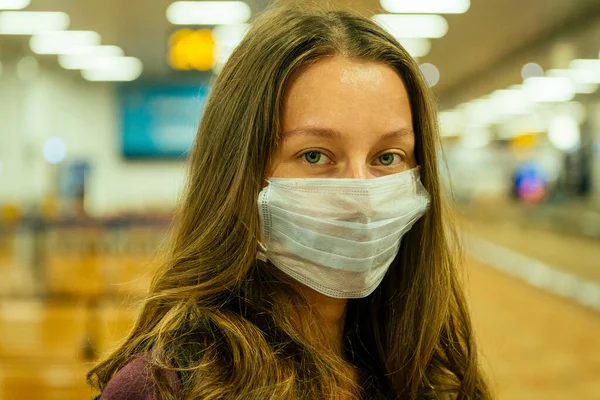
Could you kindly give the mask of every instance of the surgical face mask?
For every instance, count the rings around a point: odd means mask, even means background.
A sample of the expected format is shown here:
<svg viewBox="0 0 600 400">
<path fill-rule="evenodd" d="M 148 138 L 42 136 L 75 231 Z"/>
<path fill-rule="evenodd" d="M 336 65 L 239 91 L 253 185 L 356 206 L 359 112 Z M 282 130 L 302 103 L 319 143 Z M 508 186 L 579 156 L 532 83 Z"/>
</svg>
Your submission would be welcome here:
<svg viewBox="0 0 600 400">
<path fill-rule="evenodd" d="M 377 288 L 397 254 L 403 237 L 420 217 L 427 211 L 430 202 L 428 193 L 419 180 L 419 167 L 408 171 L 373 179 L 271 178 L 259 195 L 258 203 L 262 234 L 261 247 L 257 258 L 268 261 L 294 279 L 327 296 L 338 298 L 359 298 L 368 296 Z"/>
</svg>

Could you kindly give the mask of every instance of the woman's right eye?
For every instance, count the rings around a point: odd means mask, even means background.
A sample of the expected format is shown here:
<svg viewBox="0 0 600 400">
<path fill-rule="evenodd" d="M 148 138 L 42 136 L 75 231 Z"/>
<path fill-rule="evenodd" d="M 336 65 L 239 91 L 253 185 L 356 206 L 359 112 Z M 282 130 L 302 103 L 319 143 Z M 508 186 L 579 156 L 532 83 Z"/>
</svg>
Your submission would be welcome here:
<svg viewBox="0 0 600 400">
<path fill-rule="evenodd" d="M 329 159 L 326 155 L 321 152 L 317 151 L 308 151 L 302 155 L 302 159 L 308 164 L 313 165 L 321 165 L 329 163 Z"/>
</svg>

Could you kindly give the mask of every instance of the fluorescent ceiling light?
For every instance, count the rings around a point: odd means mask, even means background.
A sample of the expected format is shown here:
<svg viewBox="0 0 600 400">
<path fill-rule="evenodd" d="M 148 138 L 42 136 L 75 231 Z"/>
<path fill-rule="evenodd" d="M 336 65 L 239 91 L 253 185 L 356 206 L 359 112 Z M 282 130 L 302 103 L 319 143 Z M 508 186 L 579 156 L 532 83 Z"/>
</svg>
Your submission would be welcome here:
<svg viewBox="0 0 600 400">
<path fill-rule="evenodd" d="M 554 116 L 560 114 L 569 115 L 575 119 L 578 124 L 582 124 L 586 121 L 587 117 L 587 112 L 586 108 L 582 103 L 575 101 L 570 101 L 572 102 L 561 103 L 554 106 L 550 115 L 550 116 Z M 547 118 L 550 119 L 550 117 Z"/>
<path fill-rule="evenodd" d="M 397 38 L 400 43 L 407 51 L 412 57 L 417 58 L 426 56 L 429 52 L 431 48 L 431 41 L 427 39 L 423 38 Z"/>
<path fill-rule="evenodd" d="M 16 11 L 5 11 L 0 13 L 0 34 L 23 35 L 30 35 L 48 31 L 59 31 L 67 29 L 70 22 L 70 18 L 66 13 L 60 12 L 38 12 Z"/>
<path fill-rule="evenodd" d="M 171 4 L 167 9 L 167 18 L 172 24 L 179 25 L 217 25 L 238 24 L 247 22 L 250 18 L 251 12 L 249 5 L 241 1 L 204 1 L 200 2 L 194 1 L 178 1 Z"/>
<path fill-rule="evenodd" d="M 533 77 L 525 80 L 522 89 L 523 93 L 533 102 L 564 102 L 572 100 L 575 95 L 575 89 L 574 85 L 570 79 L 563 77 Z"/>
<path fill-rule="evenodd" d="M 222 25 L 215 27 L 212 31 L 216 41 L 215 52 L 215 58 L 219 64 L 224 64 L 245 35 L 248 29 L 249 25 L 245 24 L 239 24 L 237 25 Z"/>
<path fill-rule="evenodd" d="M 75 48 L 83 46 L 94 46 L 99 44 L 101 39 L 98 33 L 91 31 L 60 31 L 56 32 L 47 32 L 32 36 L 30 43 L 30 47 L 33 52 L 37 54 L 65 54 L 69 53 Z"/>
<path fill-rule="evenodd" d="M 113 57 L 120 57 L 124 55 L 124 51 L 119 46 L 109 45 L 104 45 L 100 46 L 78 46 L 74 47 L 67 53 L 62 55 L 69 56 L 90 56 Z"/>
<path fill-rule="evenodd" d="M 142 62 L 138 59 L 134 57 L 115 57 L 111 58 L 106 58 L 99 60 L 100 62 L 91 69 L 85 69 L 81 71 L 82 76 L 89 81 L 131 81 L 136 79 L 141 75 L 143 68 Z"/>
<path fill-rule="evenodd" d="M 600 82 L 600 73 L 590 70 L 559 69 L 555 69 L 547 71 L 548 76 L 553 77 L 562 77 L 570 79 L 573 83 L 575 88 L 575 92 L 579 94 L 591 94 L 598 90 Z"/>
<path fill-rule="evenodd" d="M 19 10 L 25 8 L 30 4 L 30 0 L 0 0 L 0 9 L 17 10 Z"/>
<path fill-rule="evenodd" d="M 596 92 L 599 88 L 600 84 L 591 84 L 579 83 L 575 83 L 575 92 L 579 94 L 592 94 Z"/>
<path fill-rule="evenodd" d="M 385 29 L 396 38 L 441 38 L 447 33 L 448 29 L 447 21 L 442 17 L 438 15 L 405 15 L 383 14 L 373 16 L 373 20 Z"/>
<path fill-rule="evenodd" d="M 570 70 L 574 71 L 573 77 L 579 82 L 583 83 L 596 84 L 600 83 L 600 60 L 586 59 L 579 59 L 572 61 L 569 67 Z"/>
<path fill-rule="evenodd" d="M 580 69 L 582 70 L 586 69 L 593 70 L 597 71 L 600 67 L 600 59 L 596 60 L 597 59 L 576 59 L 571 62 L 570 67 L 572 69 Z"/>
<path fill-rule="evenodd" d="M 441 129 L 441 133 L 443 137 L 455 136 L 459 136 L 464 130 L 464 113 L 456 110 L 452 110 L 448 111 L 444 111 L 439 113 L 439 120 Z"/>
<path fill-rule="evenodd" d="M 579 126 L 576 120 L 571 115 L 557 115 L 551 120 L 548 132 L 548 137 L 552 144 L 559 149 L 567 152 L 571 152 L 575 150 L 580 146 L 581 140 L 581 134 Z"/>
<path fill-rule="evenodd" d="M 461 137 L 460 142 L 462 147 L 469 149 L 477 149 L 485 147 L 491 143 L 493 139 L 493 134 L 487 126 L 483 125 L 468 125 L 465 129 L 465 133 Z"/>
<path fill-rule="evenodd" d="M 494 121 L 495 117 L 496 117 L 495 112 L 490 105 L 490 99 L 478 99 L 462 104 L 459 108 L 464 114 L 466 121 L 469 125 L 475 125 L 480 126 L 487 125 Z"/>
<path fill-rule="evenodd" d="M 234 48 L 242 39 L 245 35 L 249 27 L 249 24 L 238 24 L 234 25 L 220 25 L 215 27 L 212 32 L 217 42 L 222 43 L 233 44 Z"/>
<path fill-rule="evenodd" d="M 490 100 L 490 106 L 494 111 L 496 113 L 502 115 L 522 115 L 530 113 L 532 110 L 533 105 L 523 93 L 518 89 L 507 89 L 503 90 L 498 90 L 492 93 Z"/>
<path fill-rule="evenodd" d="M 237 24 L 235 25 L 220 25 L 215 27 L 212 32 L 215 38 L 216 43 L 215 48 L 215 66 L 212 68 L 218 73 L 222 68 L 245 35 L 247 33 L 249 26 L 248 24 Z"/>
<path fill-rule="evenodd" d="M 105 58 L 124 57 L 124 52 L 119 46 L 92 46 L 90 47 L 82 47 L 73 49 L 73 51 L 68 54 L 59 55 L 58 60 L 59 63 L 63 68 L 71 70 L 82 69 L 92 69 L 103 62 Z"/>
<path fill-rule="evenodd" d="M 394 13 L 413 13 L 436 14 L 461 14 L 466 12 L 470 7 L 470 0 L 380 0 L 381 5 L 387 12 Z"/>
</svg>

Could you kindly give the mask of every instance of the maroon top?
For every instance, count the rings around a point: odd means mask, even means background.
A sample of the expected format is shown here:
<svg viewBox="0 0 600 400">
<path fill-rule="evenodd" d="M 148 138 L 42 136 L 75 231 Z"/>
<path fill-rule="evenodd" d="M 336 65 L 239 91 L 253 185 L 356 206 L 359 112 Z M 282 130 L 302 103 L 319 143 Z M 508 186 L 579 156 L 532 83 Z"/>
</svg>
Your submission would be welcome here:
<svg viewBox="0 0 600 400">
<path fill-rule="evenodd" d="M 142 354 L 131 358 L 126 365 L 117 372 L 111 379 L 100 396 L 100 400 L 159 400 L 158 392 L 151 374 L 148 354 Z M 167 379 L 173 389 L 174 393 L 180 393 L 182 389 L 182 385 L 177 373 L 174 371 L 166 370 L 162 372 Z"/>
</svg>

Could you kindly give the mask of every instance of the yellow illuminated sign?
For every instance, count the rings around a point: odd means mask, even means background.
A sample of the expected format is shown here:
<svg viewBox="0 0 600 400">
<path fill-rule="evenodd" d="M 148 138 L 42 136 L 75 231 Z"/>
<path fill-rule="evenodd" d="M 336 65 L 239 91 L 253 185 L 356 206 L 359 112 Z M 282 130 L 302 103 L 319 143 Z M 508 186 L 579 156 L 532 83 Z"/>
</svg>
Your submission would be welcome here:
<svg viewBox="0 0 600 400">
<path fill-rule="evenodd" d="M 537 135 L 534 133 L 522 133 L 511 140 L 512 147 L 516 150 L 519 149 L 531 149 L 536 145 L 537 141 Z"/>
<path fill-rule="evenodd" d="M 169 47 L 168 60 L 171 67 L 177 70 L 199 70 L 204 71 L 212 69 L 215 63 L 215 40 L 212 31 L 208 29 L 193 30 L 191 29 L 180 29 L 172 34 L 169 39 Z"/>
</svg>

